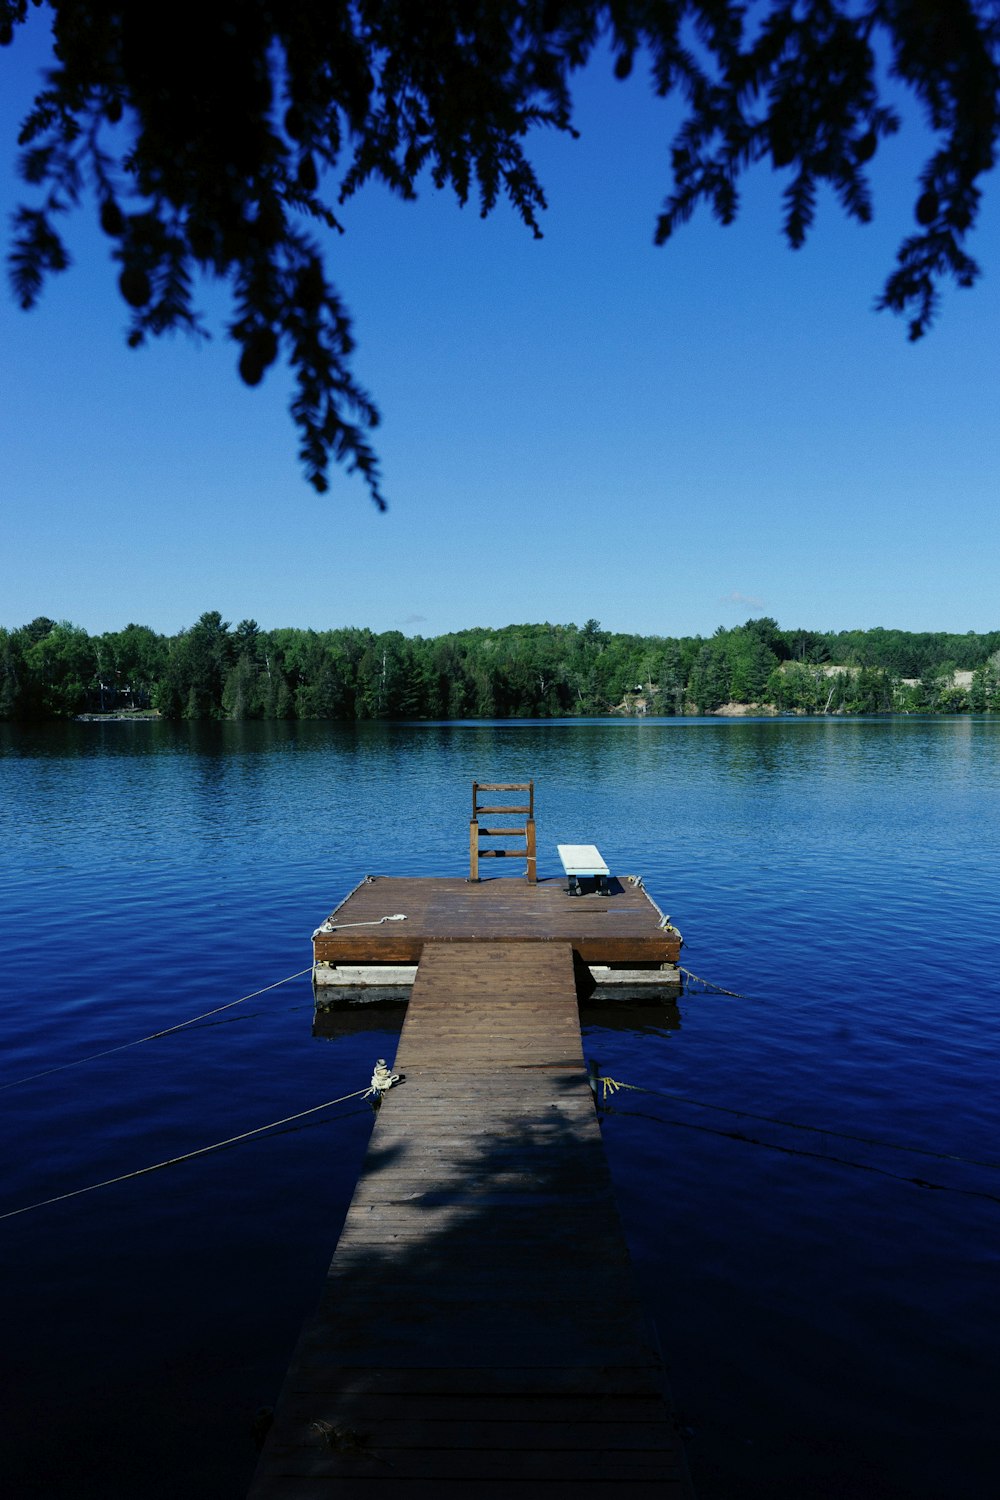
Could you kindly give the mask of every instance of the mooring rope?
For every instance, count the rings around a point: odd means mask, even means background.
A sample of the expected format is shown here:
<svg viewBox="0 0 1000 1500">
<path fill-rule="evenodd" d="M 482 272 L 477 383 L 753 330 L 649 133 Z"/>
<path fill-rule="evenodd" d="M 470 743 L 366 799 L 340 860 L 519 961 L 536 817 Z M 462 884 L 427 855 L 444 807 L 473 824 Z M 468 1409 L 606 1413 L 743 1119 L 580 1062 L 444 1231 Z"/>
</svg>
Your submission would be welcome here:
<svg viewBox="0 0 1000 1500">
<path fill-rule="evenodd" d="M 350 928 L 366 926 L 381 925 L 387 922 L 403 921 L 408 919 L 406 915 L 398 913 L 384 916 L 377 919 L 344 923 L 333 923 L 332 918 L 328 919 L 313 932 L 313 938 L 322 933 L 330 933 Z"/>
<path fill-rule="evenodd" d="M 142 1037 L 0 1085 L 0 1092 L 22 1085 L 64 1070 L 84 1064 L 171 1034 L 275 989 L 313 972 L 311 964 L 309 967 L 208 1011 Z"/>
<path fill-rule="evenodd" d="M 1000 1160 L 976 1159 L 952 1153 L 946 1153 L 824 1127 L 807 1124 L 699 1100 L 668 1091 L 651 1089 L 626 1083 L 598 1073 L 596 1077 L 602 1088 L 602 1102 L 620 1090 L 643 1093 L 700 1108 L 810 1133 L 822 1135 L 895 1151 L 994 1170 L 1000 1170 Z"/>
<path fill-rule="evenodd" d="M 638 1110 L 626 1110 L 625 1115 L 653 1121 L 760 1147 L 786 1155 L 833 1164 L 884 1177 L 919 1188 L 981 1199 L 1000 1204 L 1000 1195 L 977 1189 L 964 1188 L 891 1171 L 873 1164 L 758 1139 L 737 1131 L 726 1131 L 689 1121 L 667 1119 Z M 954 1159 L 960 1161 L 967 1159 L 959 1157 Z"/>
<path fill-rule="evenodd" d="M 796 1122 L 687 1098 L 673 1093 L 630 1084 L 600 1074 L 596 1064 L 592 1064 L 589 1070 L 592 1089 L 602 1084 L 601 1103 L 620 1090 L 645 1094 L 712 1110 L 885 1149 L 992 1170 L 1000 1170 L 1000 1161 L 971 1158 L 952 1153 L 944 1153 Z M 737 1130 L 728 1131 L 686 1120 L 668 1119 L 638 1110 L 626 1110 L 624 1114 L 723 1138 L 762 1147 L 782 1154 L 835 1164 L 878 1175 L 925 1189 L 952 1193 L 1000 1203 L 1000 1195 L 977 1189 L 964 1188 L 891 1171 L 873 1164 L 759 1139 Z"/>
<path fill-rule="evenodd" d="M 679 972 L 688 980 L 698 984 L 713 992 L 735 998 L 747 1000 L 752 999 L 750 997 L 715 984 L 696 975 L 686 968 L 678 965 Z"/>
<path fill-rule="evenodd" d="M 142 1176 L 222 1149 L 352 1099 L 368 1097 L 373 1088 L 367 1087 L 226 1139 L 127 1173 L 1 1214 L 0 1220 L 22 1215 L 38 1209 Z"/>
</svg>

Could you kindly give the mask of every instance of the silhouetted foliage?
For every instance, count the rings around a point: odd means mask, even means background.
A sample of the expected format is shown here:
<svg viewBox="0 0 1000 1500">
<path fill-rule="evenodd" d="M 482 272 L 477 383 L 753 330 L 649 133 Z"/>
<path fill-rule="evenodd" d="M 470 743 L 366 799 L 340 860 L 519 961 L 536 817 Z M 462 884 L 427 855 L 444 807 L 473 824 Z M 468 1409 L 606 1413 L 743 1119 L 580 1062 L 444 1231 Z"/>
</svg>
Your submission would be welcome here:
<svg viewBox="0 0 1000 1500">
<path fill-rule="evenodd" d="M 79 627 L 42 617 L 14 631 L 0 629 L 0 720 L 60 719 L 77 714 L 155 710 L 168 720 L 558 718 L 589 715 L 706 713 L 734 704 L 795 713 L 1000 712 L 1000 633 L 955 635 L 878 629 L 834 634 L 782 629 L 766 616 L 731 629 L 719 628 L 709 640 L 614 634 L 590 619 L 585 625 L 514 625 L 499 629 L 475 628 L 430 639 L 350 627 L 318 632 L 287 627 L 265 632 L 250 618 L 233 628 L 214 610 L 171 639 L 136 624 L 92 638 Z M 899 665 L 920 661 L 920 673 L 902 673 Z M 799 649 L 809 641 L 809 660 Z"/>
<path fill-rule="evenodd" d="M 205 333 L 192 293 L 199 274 L 229 281 L 240 377 L 255 386 L 282 355 L 298 381 L 291 407 L 307 477 L 324 491 L 331 458 L 361 472 L 375 503 L 383 505 L 377 461 L 367 434 L 378 422 L 376 407 L 351 374 L 352 333 L 346 305 L 327 274 L 319 231 L 340 230 L 343 205 L 372 178 L 410 199 L 425 182 L 475 201 L 484 216 L 505 196 L 535 236 L 546 197 L 525 152 L 525 137 L 538 124 L 573 134 L 570 81 L 601 45 L 610 50 L 617 78 L 646 65 L 658 96 L 681 95 L 685 113 L 671 150 L 672 182 L 655 230 L 661 244 L 705 202 L 723 224 L 737 215 L 741 174 L 762 162 L 786 175 L 784 234 L 797 247 L 812 225 L 818 186 L 830 184 L 848 215 L 865 222 L 873 214 L 867 166 L 900 121 L 883 88 L 881 66 L 916 99 L 937 140 L 920 178 L 913 233 L 905 238 L 878 305 L 909 316 L 911 338 L 920 338 L 934 317 L 943 278 L 971 286 L 979 270 L 963 246 L 978 212 L 981 176 L 993 165 L 998 126 L 998 15 L 992 0 L 769 0 L 753 6 L 724 0 L 465 0 L 461 3 L 345 0 L 50 0 L 57 59 L 19 133 L 22 178 L 39 200 L 16 211 L 9 272 L 16 297 L 26 309 L 36 302 L 46 277 L 70 265 L 59 224 L 66 212 L 91 202 L 115 248 L 121 294 L 130 310 L 129 345 L 176 328 Z M 0 43 L 9 44 L 27 15 L 27 0 L 0 0 Z"/>
</svg>

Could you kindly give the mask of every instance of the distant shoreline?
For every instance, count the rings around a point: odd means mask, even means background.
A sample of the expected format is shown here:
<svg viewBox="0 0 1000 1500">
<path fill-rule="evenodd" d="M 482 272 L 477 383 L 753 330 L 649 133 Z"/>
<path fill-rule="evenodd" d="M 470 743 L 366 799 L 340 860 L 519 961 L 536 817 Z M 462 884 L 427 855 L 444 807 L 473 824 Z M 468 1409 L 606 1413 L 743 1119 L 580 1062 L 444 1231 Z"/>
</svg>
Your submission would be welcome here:
<svg viewBox="0 0 1000 1500">
<path fill-rule="evenodd" d="M 742 626 L 718 629 L 712 637 L 644 637 L 604 631 L 596 619 L 577 625 L 536 624 L 476 629 L 430 638 L 344 627 L 319 632 L 290 627 L 264 631 L 251 619 L 234 627 L 212 610 L 170 639 L 138 624 L 91 639 L 81 628 L 43 616 L 11 632 L 0 628 L 0 719 L 8 723 L 75 718 L 78 722 L 181 721 L 323 721 L 511 719 L 634 715 L 748 717 L 773 714 L 1000 713 L 1000 630 L 983 635 L 916 634 L 879 628 L 833 634 L 802 629 L 784 630 L 770 617 L 751 618 Z"/>
<path fill-rule="evenodd" d="M 162 717 L 158 710 L 117 711 L 111 711 L 104 713 L 82 713 L 74 716 L 74 722 L 110 722 L 160 721 Z"/>
</svg>

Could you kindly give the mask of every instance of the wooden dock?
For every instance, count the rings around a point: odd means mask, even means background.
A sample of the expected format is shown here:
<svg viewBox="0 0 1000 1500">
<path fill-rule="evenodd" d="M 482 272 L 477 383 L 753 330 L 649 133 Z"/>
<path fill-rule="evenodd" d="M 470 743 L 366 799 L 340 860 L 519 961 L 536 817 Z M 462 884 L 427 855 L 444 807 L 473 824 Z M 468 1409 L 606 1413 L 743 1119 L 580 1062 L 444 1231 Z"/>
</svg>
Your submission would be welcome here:
<svg viewBox="0 0 1000 1500">
<path fill-rule="evenodd" d="M 302 1332 L 250 1494 L 251 1500 L 316 1500 L 365 1494 L 374 1482 L 402 1488 L 408 1496 L 578 1495 L 583 1484 L 595 1495 L 689 1500 L 692 1492 L 667 1400 L 660 1352 L 638 1302 L 583 1059 L 576 986 L 581 947 L 635 963 L 636 939 L 647 962 L 668 961 L 659 914 L 640 890 L 613 882 L 611 899 L 571 898 L 553 882 L 384 880 L 361 885 L 315 936 L 315 951 L 329 962 L 419 962 L 394 1066 L 404 1077 L 382 1103 L 318 1312 Z M 407 922 L 380 923 L 391 914 L 406 914 Z"/>
<path fill-rule="evenodd" d="M 569 944 L 582 963 L 657 967 L 678 962 L 682 940 L 640 884 L 611 876 L 607 895 L 570 896 L 563 881 L 550 879 L 531 884 L 510 879 L 471 882 L 461 878 L 411 877 L 367 877 L 336 909 L 313 935 L 314 959 L 318 965 L 410 965 L 418 963 L 426 942 L 510 942 Z M 406 920 L 385 921 L 397 915 Z"/>
</svg>

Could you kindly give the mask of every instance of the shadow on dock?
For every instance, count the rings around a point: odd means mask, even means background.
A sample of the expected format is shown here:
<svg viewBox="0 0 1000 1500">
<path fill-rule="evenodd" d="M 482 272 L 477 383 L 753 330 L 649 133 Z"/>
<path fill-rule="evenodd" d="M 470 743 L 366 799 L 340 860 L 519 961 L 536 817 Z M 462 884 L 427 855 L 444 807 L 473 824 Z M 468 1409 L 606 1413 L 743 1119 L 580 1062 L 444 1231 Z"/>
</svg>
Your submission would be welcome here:
<svg viewBox="0 0 1000 1500">
<path fill-rule="evenodd" d="M 318 1310 L 302 1334 L 251 1493 L 251 1500 L 352 1496 L 380 1479 L 422 1496 L 454 1481 L 478 1496 L 507 1495 L 514 1488 L 577 1496 L 581 1483 L 600 1482 L 602 1495 L 691 1497 L 684 1457 L 670 1414 L 657 1340 L 639 1305 L 583 1061 L 571 948 L 565 944 L 439 943 L 425 948 L 394 1064 L 405 1080 L 384 1099 Z"/>
</svg>

